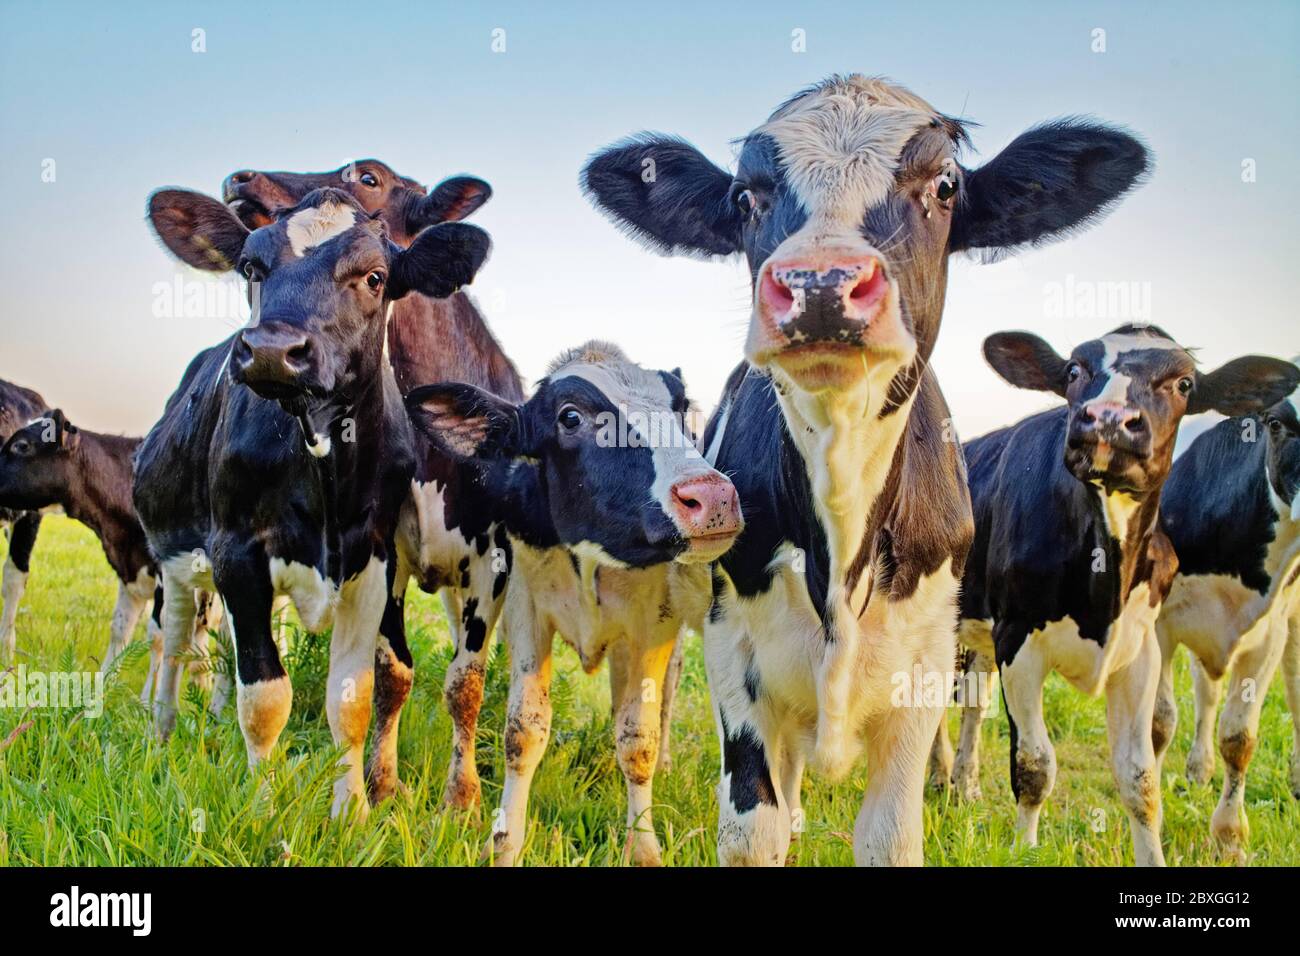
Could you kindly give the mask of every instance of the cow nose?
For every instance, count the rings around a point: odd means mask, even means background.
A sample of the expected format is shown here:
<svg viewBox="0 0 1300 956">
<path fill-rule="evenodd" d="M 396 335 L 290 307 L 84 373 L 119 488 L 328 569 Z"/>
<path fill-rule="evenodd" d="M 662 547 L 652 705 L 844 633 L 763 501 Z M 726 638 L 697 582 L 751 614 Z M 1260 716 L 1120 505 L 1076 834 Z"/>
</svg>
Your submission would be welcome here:
<svg viewBox="0 0 1300 956">
<path fill-rule="evenodd" d="M 236 342 L 234 359 L 242 380 L 250 385 L 294 386 L 310 367 L 312 355 L 311 342 L 303 330 L 281 323 L 263 323 L 242 332 Z"/>
<path fill-rule="evenodd" d="M 694 475 L 676 482 L 671 489 L 671 499 L 674 518 L 683 535 L 688 538 L 711 536 L 733 535 L 739 532 L 743 525 L 736 492 L 733 484 L 720 474 Z"/>
<path fill-rule="evenodd" d="M 797 260 L 770 263 L 761 278 L 759 310 L 793 344 L 820 342 L 858 343 L 874 318 L 882 311 L 888 290 L 888 278 L 883 264 L 876 256 L 844 254 L 814 266 Z"/>
<path fill-rule="evenodd" d="M 1140 434 L 1145 431 L 1146 425 L 1140 410 L 1132 408 L 1122 403 L 1111 401 L 1093 401 L 1085 404 L 1080 408 L 1079 421 L 1085 431 L 1105 431 L 1122 432 L 1131 436 Z"/>
<path fill-rule="evenodd" d="M 252 181 L 258 174 L 252 170 L 241 170 L 233 173 L 224 180 L 222 186 L 223 201 L 229 202 L 238 197 L 237 187 Z"/>
</svg>

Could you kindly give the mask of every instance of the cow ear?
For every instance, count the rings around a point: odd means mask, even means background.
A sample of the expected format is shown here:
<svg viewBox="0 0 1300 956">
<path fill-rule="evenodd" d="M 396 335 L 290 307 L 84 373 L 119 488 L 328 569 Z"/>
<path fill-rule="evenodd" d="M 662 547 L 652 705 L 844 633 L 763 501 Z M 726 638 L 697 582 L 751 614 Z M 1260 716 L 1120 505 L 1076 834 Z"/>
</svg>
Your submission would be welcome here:
<svg viewBox="0 0 1300 956">
<path fill-rule="evenodd" d="M 683 140 L 661 134 L 642 133 L 592 155 L 581 173 L 581 187 L 591 202 L 633 238 L 664 255 L 727 256 L 742 249 L 743 217 L 730 198 L 732 177 Z"/>
<path fill-rule="evenodd" d="M 491 185 L 480 179 L 467 176 L 457 176 L 445 180 L 436 186 L 422 199 L 418 202 L 408 224 L 411 233 L 429 226 L 444 222 L 459 221 L 469 216 L 488 201 L 492 194 Z"/>
<path fill-rule="evenodd" d="M 490 240 L 486 232 L 478 227 L 460 223 L 443 223 L 423 230 L 408 249 L 394 251 L 386 294 L 391 299 L 399 299 L 413 290 L 435 298 L 444 298 L 454 293 L 462 286 L 471 282 L 486 259 L 490 248 Z"/>
<path fill-rule="evenodd" d="M 1213 372 L 1197 375 L 1194 389 L 1189 399 L 1187 415 L 1214 410 L 1231 417 L 1256 414 L 1281 401 L 1293 393 L 1300 384 L 1300 369 L 1295 364 L 1274 358 L 1261 356 L 1248 356 L 1232 360 Z"/>
<path fill-rule="evenodd" d="M 1070 362 L 1058 354 L 1048 343 L 1036 335 L 1026 332 L 1001 332 L 988 337 L 983 344 L 984 356 L 992 368 L 1009 383 L 1017 387 L 1039 391 L 1046 391 L 1065 396 L 1068 384 L 1066 372 Z"/>
<path fill-rule="evenodd" d="M 989 260 L 1022 247 L 1044 243 L 1082 229 L 1102 216 L 1149 173 L 1153 161 L 1145 145 L 1132 135 L 1117 128 L 1085 120 L 1063 119 L 1032 128 L 1019 136 L 988 163 L 967 174 L 950 234 L 950 251 L 987 250 Z"/>
<path fill-rule="evenodd" d="M 188 190 L 164 189 L 153 192 L 148 201 L 147 216 L 154 231 L 166 247 L 180 260 L 196 268 L 208 271 L 225 272 L 233 269 L 239 258 L 249 231 L 227 206 L 214 198 Z"/>
<path fill-rule="evenodd" d="M 73 424 L 69 422 L 61 409 L 52 409 L 44 411 L 40 417 L 42 426 L 41 433 L 42 442 L 55 445 L 59 448 L 69 450 L 76 448 L 80 441 L 79 431 Z"/>
<path fill-rule="evenodd" d="M 521 428 L 518 408 L 513 404 L 475 386 L 461 383 L 438 383 L 415 388 L 407 395 L 405 402 L 413 421 L 438 449 L 458 460 L 510 458 L 519 452 Z"/>
</svg>

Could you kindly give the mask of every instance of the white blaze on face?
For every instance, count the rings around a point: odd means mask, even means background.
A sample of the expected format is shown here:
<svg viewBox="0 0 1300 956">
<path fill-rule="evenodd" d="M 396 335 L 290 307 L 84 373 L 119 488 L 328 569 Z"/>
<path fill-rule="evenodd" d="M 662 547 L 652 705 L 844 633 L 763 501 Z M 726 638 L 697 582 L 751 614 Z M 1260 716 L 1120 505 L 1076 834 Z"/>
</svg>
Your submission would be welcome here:
<svg viewBox="0 0 1300 956">
<path fill-rule="evenodd" d="M 356 209 L 345 204 L 333 202 L 325 202 L 317 206 L 301 210 L 291 216 L 286 225 L 286 235 L 295 256 L 301 258 L 309 250 L 350 229 L 355 223 Z"/>
<path fill-rule="evenodd" d="M 1105 351 L 1101 366 L 1107 380 L 1101 392 L 1088 401 L 1128 404 L 1128 389 L 1133 379 L 1118 370 L 1117 365 L 1124 353 L 1139 350 L 1184 350 L 1179 344 L 1163 336 L 1124 333 L 1105 335 L 1101 340 Z"/>
</svg>

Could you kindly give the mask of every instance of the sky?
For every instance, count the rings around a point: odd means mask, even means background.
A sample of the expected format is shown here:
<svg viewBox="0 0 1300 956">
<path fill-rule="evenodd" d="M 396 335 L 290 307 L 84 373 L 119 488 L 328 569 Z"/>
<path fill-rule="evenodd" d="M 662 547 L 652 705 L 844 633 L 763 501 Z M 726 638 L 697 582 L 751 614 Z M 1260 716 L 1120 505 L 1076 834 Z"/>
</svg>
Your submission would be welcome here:
<svg viewBox="0 0 1300 956">
<path fill-rule="evenodd" d="M 0 0 L 0 180 L 8 187 L 0 239 L 0 377 L 36 388 L 83 427 L 133 435 L 149 430 L 193 353 L 224 338 L 239 323 L 214 292 L 199 308 L 182 307 L 204 276 L 173 262 L 143 221 L 145 199 L 158 186 L 177 185 L 218 194 L 222 177 L 241 167 L 318 171 L 371 155 L 427 185 L 460 172 L 490 181 L 495 195 L 472 219 L 493 235 L 493 254 L 471 289 L 499 339 L 531 384 L 558 351 L 596 336 L 615 341 L 646 367 L 682 367 L 690 394 L 705 410 L 714 407 L 727 373 L 740 360 L 750 307 L 744 263 L 660 258 L 623 237 L 584 200 L 577 175 L 589 153 L 636 130 L 680 133 L 718 163 L 734 167 L 734 142 L 794 91 L 837 71 L 884 75 L 909 87 L 942 111 L 976 122 L 967 167 L 986 161 L 1024 129 L 1049 118 L 1084 113 L 1129 127 L 1151 145 L 1157 164 L 1151 180 L 1090 232 L 994 265 L 953 257 L 944 322 L 933 362 L 961 435 L 971 437 L 1053 403 L 1000 382 L 979 356 L 982 338 L 1001 329 L 1033 329 L 1063 352 L 1126 321 L 1154 321 L 1197 352 L 1206 370 L 1247 351 L 1293 357 L 1300 349 L 1294 304 L 1300 296 L 1300 234 L 1290 217 L 1300 151 L 1300 5 L 1292 1 L 1235 3 L 707 3 L 599 4 L 184 2 L 113 4 Z"/>
</svg>

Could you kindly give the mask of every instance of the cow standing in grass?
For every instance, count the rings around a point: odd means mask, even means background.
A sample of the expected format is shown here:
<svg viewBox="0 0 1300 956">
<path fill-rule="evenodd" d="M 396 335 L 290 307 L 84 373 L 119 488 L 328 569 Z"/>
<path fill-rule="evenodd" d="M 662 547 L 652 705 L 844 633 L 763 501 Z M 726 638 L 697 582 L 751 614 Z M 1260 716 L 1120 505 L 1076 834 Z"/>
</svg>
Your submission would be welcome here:
<svg viewBox="0 0 1300 956">
<path fill-rule="evenodd" d="M 753 304 L 744 363 L 734 371 L 705 433 L 706 457 L 735 483 L 747 516 L 747 532 L 715 567 L 712 608 L 705 626 L 705 653 L 722 750 L 718 852 L 723 864 L 781 864 L 800 821 L 799 790 L 806 759 L 834 778 L 844 774 L 865 748 L 871 773 L 854 834 L 854 857 L 862 864 L 922 863 L 923 765 L 945 707 L 917 692 L 901 706 L 891 704 L 899 677 L 952 672 L 957 588 L 973 529 L 962 461 L 929 359 L 939 330 L 949 254 L 968 250 L 997 255 L 1076 231 L 1117 201 L 1148 168 L 1147 152 L 1131 135 L 1090 121 L 1058 121 L 1027 131 L 983 167 L 967 171 L 958 161 L 964 128 L 901 86 L 856 75 L 832 78 L 792 97 L 744 140 L 735 174 L 722 170 L 681 139 L 645 133 L 594 155 L 582 176 L 591 199 L 633 235 L 660 252 L 721 256 L 744 252 L 752 278 Z"/>
<path fill-rule="evenodd" d="M 1244 807 L 1246 772 L 1257 743 L 1261 707 L 1280 660 L 1295 738 L 1291 769 L 1291 791 L 1300 797 L 1300 585 L 1300 392 L 1260 413 L 1222 421 L 1196 438 L 1174 462 L 1162 499 L 1161 524 L 1178 557 L 1179 571 L 1156 624 L 1162 658 L 1156 710 L 1156 747 L 1158 760 L 1172 738 L 1177 719 L 1172 677 L 1173 654 L 1181 643 L 1191 650 L 1195 706 L 1195 730 L 1186 768 L 1189 778 L 1207 784 L 1214 770 L 1215 719 L 1218 715 L 1218 746 L 1226 764 L 1222 792 L 1211 822 L 1214 835 L 1229 857 L 1243 858 L 1249 829 Z M 1218 708 L 1224 675 L 1230 672 L 1229 691 L 1221 717 Z"/>
<path fill-rule="evenodd" d="M 0 665 L 13 661 L 16 648 L 16 619 L 30 570 L 30 561 L 41 519 L 40 511 L 18 511 L 0 507 L 0 527 L 8 536 L 8 550 L 0 582 L 0 653 Z M 0 379 L 0 442 L 7 440 L 12 433 L 25 425 L 48 407 L 42 397 L 33 391 Z"/>
<path fill-rule="evenodd" d="M 320 188 L 262 228 L 251 231 L 221 202 L 196 193 L 163 189 L 150 198 L 149 218 L 160 239 L 182 262 L 219 273 L 235 269 L 248 278 L 255 296 L 254 317 L 247 328 L 196 357 L 137 455 L 134 501 L 164 579 L 165 656 L 155 714 L 158 731 L 165 737 L 175 725 L 178 664 L 193 631 L 192 588 L 216 589 L 223 600 L 235 646 L 238 713 L 251 764 L 267 757 L 288 720 L 292 691 L 270 628 L 274 595 L 290 595 L 307 630 L 332 628 L 326 710 L 333 738 L 344 750 L 344 773 L 335 785 L 332 813 L 340 814 L 353 799 L 366 806 L 362 754 L 371 715 L 380 634 L 392 644 L 401 626 L 401 604 L 393 597 L 394 535 L 415 468 L 412 430 L 390 365 L 383 359 L 387 308 L 411 292 L 444 297 L 471 280 L 487 254 L 488 238 L 479 228 L 450 222 L 424 230 L 405 250 L 392 242 L 382 219 L 372 217 L 345 192 Z"/>
<path fill-rule="evenodd" d="M 1169 472 L 1178 425 L 1183 415 L 1213 410 L 1232 415 L 1250 414 L 1277 401 L 1300 383 L 1300 369 L 1275 359 L 1249 356 L 1202 374 L 1187 351 L 1155 326 L 1123 326 L 1060 357 L 1043 339 L 1026 332 L 997 333 L 986 341 L 983 352 L 995 370 L 1014 386 L 1059 394 L 1067 403 L 965 443 L 976 532 L 961 590 L 961 642 L 999 667 L 1009 721 L 1011 784 L 1017 800 L 1017 837 L 1027 846 L 1037 845 L 1040 812 L 1055 783 L 1056 760 L 1043 713 L 1043 684 L 1053 669 L 1085 694 L 1105 694 L 1112 770 L 1129 821 L 1135 860 L 1140 865 L 1162 865 L 1160 785 L 1157 756 L 1172 729 L 1166 710 L 1156 706 L 1161 663 L 1155 623 L 1179 562 L 1160 525 L 1161 492 Z M 963 744 L 978 742 L 978 734 L 963 734 Z M 977 709 L 968 706 L 966 717 L 977 721 Z"/>
<path fill-rule="evenodd" d="M 502 824 L 494 828 L 493 859 L 499 865 L 513 865 L 525 844 L 528 790 L 549 738 L 551 653 L 556 632 L 574 647 L 589 674 L 609 655 L 617 756 L 627 784 L 627 816 L 633 863 L 657 866 L 661 857 L 651 818 L 652 782 L 658 760 L 664 694 L 670 660 L 683 625 L 701 625 L 708 600 L 708 563 L 727 551 L 742 527 L 734 486 L 702 459 L 684 423 L 689 408 L 679 373 L 641 369 L 614 346 L 593 341 L 558 358 L 527 403 L 516 404 L 464 383 L 440 383 L 414 389 L 406 399 L 417 424 L 443 452 L 477 471 L 513 558 L 502 626 L 511 657 L 511 691 L 504 738 L 506 769 Z"/>
</svg>

